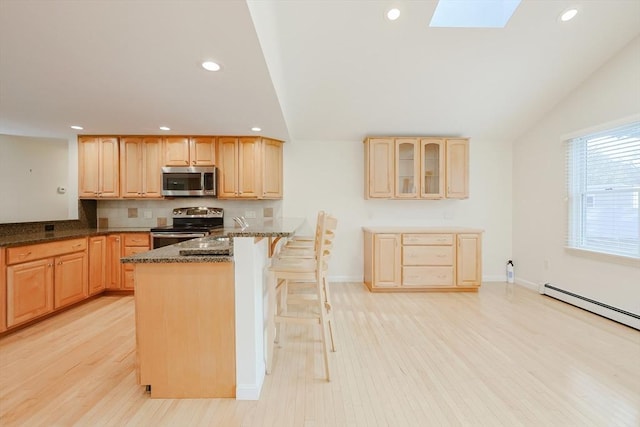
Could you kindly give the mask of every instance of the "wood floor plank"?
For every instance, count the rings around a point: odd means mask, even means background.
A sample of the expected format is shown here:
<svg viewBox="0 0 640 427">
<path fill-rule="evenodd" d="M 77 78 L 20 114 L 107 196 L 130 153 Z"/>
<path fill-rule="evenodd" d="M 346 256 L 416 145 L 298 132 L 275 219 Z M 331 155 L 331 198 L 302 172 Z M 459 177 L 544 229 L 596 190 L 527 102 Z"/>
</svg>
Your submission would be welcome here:
<svg viewBox="0 0 640 427">
<path fill-rule="evenodd" d="M 274 351 L 274 372 L 266 377 L 260 401 L 237 401 L 230 399 L 151 399 L 135 379 L 135 334 L 133 297 L 101 297 L 0 339 L 0 426 L 199 426 L 244 427 L 357 426 L 640 426 L 640 332 L 520 287 L 485 282 L 478 293 L 372 294 L 360 283 L 331 284 L 334 310 L 337 353 L 330 353 L 332 382 L 325 382 L 319 331 L 300 325 L 287 325 L 283 331 L 285 340 Z"/>
</svg>

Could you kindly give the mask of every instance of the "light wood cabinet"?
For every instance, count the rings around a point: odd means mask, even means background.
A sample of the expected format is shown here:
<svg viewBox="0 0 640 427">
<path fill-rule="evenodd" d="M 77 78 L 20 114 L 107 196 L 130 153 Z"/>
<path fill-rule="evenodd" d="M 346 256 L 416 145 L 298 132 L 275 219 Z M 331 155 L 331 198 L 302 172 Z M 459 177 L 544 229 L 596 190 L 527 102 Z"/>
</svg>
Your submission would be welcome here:
<svg viewBox="0 0 640 427">
<path fill-rule="evenodd" d="M 120 161 L 121 192 L 122 198 L 162 198 L 162 185 L 161 168 L 163 164 L 163 140 L 159 137 L 123 137 L 120 141 L 120 152 L 121 156 Z"/>
<path fill-rule="evenodd" d="M 64 255 L 54 258 L 54 310 L 82 300 L 88 297 L 88 270 L 87 253 L 85 251 Z"/>
<path fill-rule="evenodd" d="M 108 137 L 88 136 L 86 137 L 79 137 L 78 142 L 79 176 L 79 197 L 91 199 L 106 198 L 117 198 L 120 196 L 119 179 L 119 150 L 117 137 Z"/>
<path fill-rule="evenodd" d="M 399 287 L 401 274 L 400 267 L 400 260 L 401 248 L 399 235 L 393 234 L 376 234 L 373 239 L 374 247 L 374 270 L 373 277 L 377 286 L 382 287 Z"/>
<path fill-rule="evenodd" d="M 6 249 L 7 323 L 8 328 L 18 325 L 49 313 L 56 309 L 84 299 L 88 296 L 87 255 L 87 238 L 79 238 L 40 244 L 15 247 Z"/>
<path fill-rule="evenodd" d="M 262 189 L 263 191 L 262 198 L 267 199 L 281 199 L 283 196 L 283 143 L 278 140 L 263 138 L 263 166 Z"/>
<path fill-rule="evenodd" d="M 216 137 L 208 136 L 191 137 L 186 136 L 182 137 L 167 137 L 164 141 L 165 151 L 164 155 L 165 159 L 165 165 L 170 166 L 214 166 L 216 161 Z"/>
<path fill-rule="evenodd" d="M 468 187 L 468 138 L 402 137 L 369 137 L 364 140 L 365 150 L 365 198 L 412 199 L 468 198 Z"/>
<path fill-rule="evenodd" d="M 6 272 L 5 249 L 0 247 L 0 333 L 5 331 L 7 328 L 7 295 L 6 276 Z"/>
<path fill-rule="evenodd" d="M 106 271 L 106 289 L 111 290 L 120 290 L 122 281 L 122 269 L 120 261 L 123 251 L 122 238 L 120 234 L 111 234 L 106 237 L 106 259 L 105 263 Z"/>
<path fill-rule="evenodd" d="M 218 165 L 219 169 L 218 198 L 251 199 L 282 199 L 282 142 L 270 139 L 257 137 L 218 137 Z"/>
<path fill-rule="evenodd" d="M 462 229 L 443 230 L 439 229 L 397 229 L 383 227 L 378 230 L 364 230 L 364 282 L 371 291 L 410 291 L 414 290 L 471 291 L 475 290 L 481 285 L 481 232 L 476 230 Z"/>
<path fill-rule="evenodd" d="M 460 199 L 467 198 L 469 194 L 468 161 L 469 156 L 468 151 L 468 139 L 450 139 L 446 141 L 446 158 L 447 162 L 446 175 L 446 198 L 458 198 Z"/>
<path fill-rule="evenodd" d="M 89 295 L 94 295 L 106 290 L 106 270 L 107 249 L 106 236 L 95 236 L 89 238 L 88 257 L 88 285 Z"/>
<path fill-rule="evenodd" d="M 395 146 L 393 138 L 368 138 L 365 142 L 365 198 L 392 198 L 394 195 L 394 173 L 395 168 L 394 163 L 394 154 Z"/>
<path fill-rule="evenodd" d="M 468 234 L 457 234 L 457 258 L 456 262 L 457 270 L 456 278 L 457 277 L 456 285 L 460 287 L 480 287 L 482 278 L 481 251 L 481 235 L 472 233 Z"/>
<path fill-rule="evenodd" d="M 128 256 L 148 251 L 150 248 L 150 237 L 149 233 L 133 233 L 131 234 L 123 234 L 124 243 L 123 256 Z M 122 289 L 127 290 L 134 290 L 134 264 L 124 264 L 122 267 Z"/>
</svg>

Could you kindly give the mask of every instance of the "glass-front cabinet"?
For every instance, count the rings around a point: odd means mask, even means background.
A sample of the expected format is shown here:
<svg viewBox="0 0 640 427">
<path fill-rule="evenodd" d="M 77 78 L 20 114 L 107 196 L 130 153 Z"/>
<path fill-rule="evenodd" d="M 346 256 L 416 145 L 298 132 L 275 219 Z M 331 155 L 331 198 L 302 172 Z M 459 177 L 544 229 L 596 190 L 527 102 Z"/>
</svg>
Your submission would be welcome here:
<svg viewBox="0 0 640 427">
<path fill-rule="evenodd" d="M 445 194 L 445 178 L 444 174 L 445 168 L 445 158 L 444 153 L 445 143 L 444 139 L 436 138 L 421 138 L 420 143 L 421 166 L 420 175 L 421 185 L 420 198 L 435 199 L 443 198 Z"/>
<path fill-rule="evenodd" d="M 395 198 L 417 198 L 419 191 L 418 175 L 419 171 L 419 140 L 416 138 L 395 138 L 395 156 L 396 162 L 395 169 L 396 173 L 395 182 Z"/>
</svg>

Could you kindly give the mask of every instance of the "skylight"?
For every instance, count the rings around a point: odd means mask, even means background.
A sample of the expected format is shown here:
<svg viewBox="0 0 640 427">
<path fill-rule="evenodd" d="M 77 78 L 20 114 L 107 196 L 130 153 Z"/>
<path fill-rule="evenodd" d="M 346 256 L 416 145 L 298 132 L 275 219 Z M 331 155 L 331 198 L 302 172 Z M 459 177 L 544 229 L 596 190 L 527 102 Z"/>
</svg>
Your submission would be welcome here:
<svg viewBox="0 0 640 427">
<path fill-rule="evenodd" d="M 522 0 L 439 0 L 430 23 L 430 27 L 450 27 L 473 28 L 503 28 L 507 23 Z"/>
</svg>

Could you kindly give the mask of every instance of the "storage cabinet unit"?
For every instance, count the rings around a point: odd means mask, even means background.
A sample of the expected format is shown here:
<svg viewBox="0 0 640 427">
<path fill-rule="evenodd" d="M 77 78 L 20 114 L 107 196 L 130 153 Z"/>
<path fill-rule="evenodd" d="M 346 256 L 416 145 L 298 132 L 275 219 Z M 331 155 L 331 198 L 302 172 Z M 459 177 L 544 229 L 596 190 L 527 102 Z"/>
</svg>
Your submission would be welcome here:
<svg viewBox="0 0 640 427">
<path fill-rule="evenodd" d="M 150 237 L 149 233 L 132 233 L 130 234 L 123 234 L 124 246 L 122 256 L 128 256 L 148 251 L 150 248 Z M 134 290 L 134 264 L 124 264 L 122 267 L 122 289 L 127 290 Z"/>
<path fill-rule="evenodd" d="M 106 276 L 106 289 L 111 290 L 120 290 L 122 281 L 122 267 L 120 261 L 123 252 L 122 239 L 121 234 L 113 234 L 106 236 L 106 256 L 105 260 Z"/>
<path fill-rule="evenodd" d="M 5 252 L 5 248 L 0 248 L 0 333 L 4 332 L 7 328 L 7 308 L 6 301 L 7 303 L 6 294 L 7 290 L 6 285 L 6 271 Z"/>
<path fill-rule="evenodd" d="M 94 295 L 103 291 L 106 287 L 106 253 L 107 249 L 106 236 L 89 237 L 88 258 L 89 271 L 88 274 L 88 283 L 89 295 Z"/>
<path fill-rule="evenodd" d="M 162 198 L 162 185 L 161 168 L 163 164 L 163 143 L 161 137 L 123 137 L 120 141 L 120 166 L 121 192 L 122 198 Z"/>
<path fill-rule="evenodd" d="M 53 311 L 58 308 L 80 301 L 88 296 L 87 257 L 87 238 L 79 238 L 40 244 L 15 247 L 6 249 L 7 327 L 11 327 L 31 320 Z"/>
<path fill-rule="evenodd" d="M 117 198 L 120 196 L 119 179 L 119 150 L 117 137 L 86 136 L 78 138 L 79 180 L 79 197 L 92 199 L 103 198 Z"/>
<path fill-rule="evenodd" d="M 164 164 L 168 166 L 215 166 L 216 157 L 216 138 L 212 136 L 179 136 L 175 137 L 167 137 L 164 141 L 165 152 L 164 154 L 165 160 Z"/>
<path fill-rule="evenodd" d="M 468 198 L 468 138 L 404 137 L 369 137 L 364 140 L 365 150 L 365 198 L 414 199 Z"/>
<path fill-rule="evenodd" d="M 370 291 L 401 291 L 424 290 L 468 291 L 477 290 L 481 283 L 481 230 L 457 228 L 427 228 L 367 227 L 364 231 L 364 280 Z"/>
<path fill-rule="evenodd" d="M 219 169 L 218 198 L 237 199 L 282 199 L 282 141 L 258 137 L 218 137 L 218 165 Z"/>
</svg>

